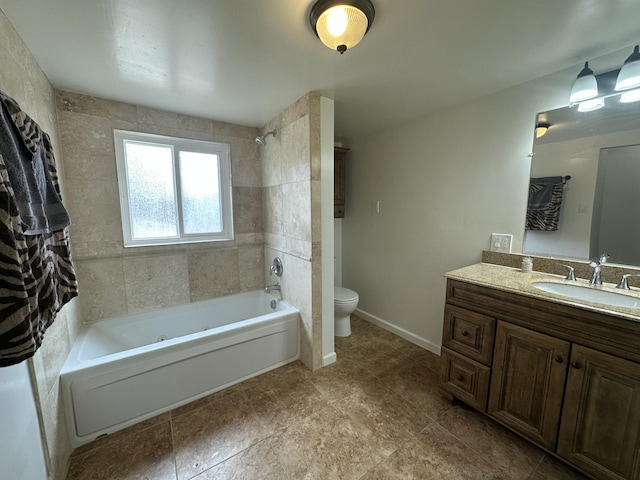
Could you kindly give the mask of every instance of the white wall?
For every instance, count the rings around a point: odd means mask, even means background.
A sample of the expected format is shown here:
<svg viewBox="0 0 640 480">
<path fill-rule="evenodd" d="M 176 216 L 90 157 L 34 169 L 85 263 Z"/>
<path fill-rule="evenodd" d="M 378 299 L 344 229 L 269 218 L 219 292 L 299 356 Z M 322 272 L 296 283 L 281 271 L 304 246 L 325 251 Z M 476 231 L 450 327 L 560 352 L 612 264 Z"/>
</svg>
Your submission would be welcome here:
<svg viewBox="0 0 640 480">
<path fill-rule="evenodd" d="M 347 170 L 347 216 L 343 223 L 343 283 L 361 294 L 358 314 L 435 352 L 439 352 L 445 291 L 444 272 L 480 261 L 482 249 L 488 249 L 491 232 L 514 234 L 513 251 L 520 251 L 522 246 L 534 124 L 537 112 L 566 106 L 569 91 L 580 65 L 576 64 L 562 72 L 421 118 L 405 125 L 382 132 L 373 132 L 344 142 L 351 150 Z M 380 214 L 375 214 L 372 205 L 380 200 Z M 624 62 L 625 54 L 621 50 L 614 61 Z M 594 60 L 594 68 L 604 63 Z"/>
</svg>

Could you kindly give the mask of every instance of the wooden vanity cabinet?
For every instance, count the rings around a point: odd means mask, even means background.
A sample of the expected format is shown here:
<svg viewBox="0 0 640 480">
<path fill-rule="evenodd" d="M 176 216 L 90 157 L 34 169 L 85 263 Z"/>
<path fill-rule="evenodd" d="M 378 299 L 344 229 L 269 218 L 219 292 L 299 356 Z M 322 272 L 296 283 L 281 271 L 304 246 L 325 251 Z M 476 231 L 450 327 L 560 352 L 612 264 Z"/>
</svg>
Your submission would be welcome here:
<svg viewBox="0 0 640 480">
<path fill-rule="evenodd" d="M 346 154 L 351 149 L 340 147 L 334 147 L 334 218 L 344 218 L 345 214 L 346 192 Z"/>
<path fill-rule="evenodd" d="M 608 315 L 455 280 L 448 279 L 441 362 L 443 393 L 449 398 L 456 398 L 481 411 L 595 479 L 620 480 L 640 480 L 640 323 Z M 488 347 L 493 351 L 490 357 L 480 356 L 477 350 L 485 352 Z"/>
<path fill-rule="evenodd" d="M 562 404 L 570 347 L 569 342 L 514 325 L 500 321 L 497 328 L 488 413 L 535 442 L 551 450 L 555 449 Z"/>
<path fill-rule="evenodd" d="M 638 364 L 578 345 L 573 345 L 566 388 L 564 407 L 558 442 L 557 453 L 581 469 L 592 474 L 597 478 L 612 479 L 640 479 L 640 369 Z"/>
</svg>

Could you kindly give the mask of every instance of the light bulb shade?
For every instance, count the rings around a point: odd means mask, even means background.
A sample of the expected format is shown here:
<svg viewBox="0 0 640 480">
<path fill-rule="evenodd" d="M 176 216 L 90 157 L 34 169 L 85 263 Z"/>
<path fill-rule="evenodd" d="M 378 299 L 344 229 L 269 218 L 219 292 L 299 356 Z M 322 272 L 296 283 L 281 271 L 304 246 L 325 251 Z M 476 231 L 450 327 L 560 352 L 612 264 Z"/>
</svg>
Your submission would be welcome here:
<svg viewBox="0 0 640 480">
<path fill-rule="evenodd" d="M 604 98 L 596 98 L 581 102 L 578 106 L 578 112 L 588 112 L 597 110 L 605 106 L 605 102 Z"/>
<path fill-rule="evenodd" d="M 375 13 L 373 6 L 369 0 L 338 1 L 334 0 L 319 0 L 311 8 L 309 19 L 311 26 L 322 42 L 328 47 L 341 53 L 357 45 L 362 39 L 371 26 Z"/>
<path fill-rule="evenodd" d="M 588 67 L 588 62 L 585 62 L 585 65 L 583 69 L 579 74 L 573 85 L 571 92 L 569 101 L 572 103 L 580 102 L 598 96 L 598 90 L 597 81 L 592 70 Z"/>
<path fill-rule="evenodd" d="M 633 52 L 626 60 L 618 75 L 615 88 L 616 91 L 624 90 L 640 86 L 640 53 L 639 46 L 636 45 Z"/>
<path fill-rule="evenodd" d="M 539 138 L 546 134 L 551 124 L 547 123 L 538 123 L 535 129 L 535 138 Z"/>
<path fill-rule="evenodd" d="M 620 97 L 620 102 L 623 103 L 630 103 L 638 101 L 640 101 L 640 88 L 639 88 L 622 93 Z"/>
</svg>

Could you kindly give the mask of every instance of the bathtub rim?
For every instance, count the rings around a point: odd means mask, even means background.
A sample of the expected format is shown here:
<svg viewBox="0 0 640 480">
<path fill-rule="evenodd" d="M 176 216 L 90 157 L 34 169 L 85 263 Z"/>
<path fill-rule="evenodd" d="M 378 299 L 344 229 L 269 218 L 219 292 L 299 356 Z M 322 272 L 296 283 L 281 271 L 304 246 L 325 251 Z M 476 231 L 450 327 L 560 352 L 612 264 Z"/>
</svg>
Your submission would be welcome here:
<svg viewBox="0 0 640 480">
<path fill-rule="evenodd" d="M 235 325 L 242 329 L 258 322 L 258 318 L 265 321 L 292 312 L 299 313 L 299 309 L 272 293 L 266 293 L 261 290 L 254 290 L 216 298 L 203 300 L 186 304 L 156 309 L 130 313 L 86 323 L 82 326 L 80 331 L 73 343 L 61 370 L 60 375 L 75 371 L 93 367 L 101 364 L 113 362 L 132 357 L 147 351 L 155 351 L 177 345 L 196 338 L 209 336 L 231 330 L 230 325 Z M 110 322 L 121 324 L 130 322 L 135 316 L 146 315 L 162 312 L 167 315 L 176 312 L 187 313 L 194 310 L 200 310 L 210 304 L 215 304 L 221 302 L 231 302 L 249 294 L 255 294 L 268 295 L 278 302 L 277 310 L 255 317 L 242 320 L 226 325 L 211 328 L 205 331 L 198 331 L 168 339 L 164 341 L 151 343 L 101 356 L 87 359 L 78 359 L 82 346 L 93 327 L 102 326 Z"/>
</svg>

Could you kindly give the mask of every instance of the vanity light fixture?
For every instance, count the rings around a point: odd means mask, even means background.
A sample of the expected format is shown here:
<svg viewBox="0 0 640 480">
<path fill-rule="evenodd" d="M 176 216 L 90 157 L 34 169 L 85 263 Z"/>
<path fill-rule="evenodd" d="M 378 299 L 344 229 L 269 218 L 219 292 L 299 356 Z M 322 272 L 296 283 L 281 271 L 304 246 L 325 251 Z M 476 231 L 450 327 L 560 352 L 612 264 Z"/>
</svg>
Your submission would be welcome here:
<svg viewBox="0 0 640 480">
<path fill-rule="evenodd" d="M 539 122 L 536 126 L 535 131 L 535 138 L 539 138 L 546 134 L 548 130 L 551 125 L 548 123 L 543 122 Z"/>
<path fill-rule="evenodd" d="M 375 16 L 375 10 L 370 0 L 318 0 L 312 5 L 309 16 L 309 21 L 312 28 L 324 45 L 343 54 L 346 50 L 354 47 L 359 43 L 370 28 Z"/>
<path fill-rule="evenodd" d="M 632 90 L 628 91 L 627 91 L 621 94 L 620 98 L 620 102 L 623 103 L 630 103 L 638 101 L 640 101 L 640 88 Z"/>
<path fill-rule="evenodd" d="M 579 73 L 573 85 L 569 100 L 572 103 L 576 103 L 596 97 L 598 94 L 598 87 L 596 78 L 593 71 L 589 67 L 586 61 L 584 67 Z"/>
<path fill-rule="evenodd" d="M 618 75 L 615 87 L 615 91 L 626 90 L 631 88 L 640 87 L 640 47 L 636 45 L 633 52 L 625 61 Z"/>
<path fill-rule="evenodd" d="M 580 102 L 578 106 L 578 112 L 588 112 L 597 110 L 605 106 L 605 98 L 595 98 Z"/>
</svg>

